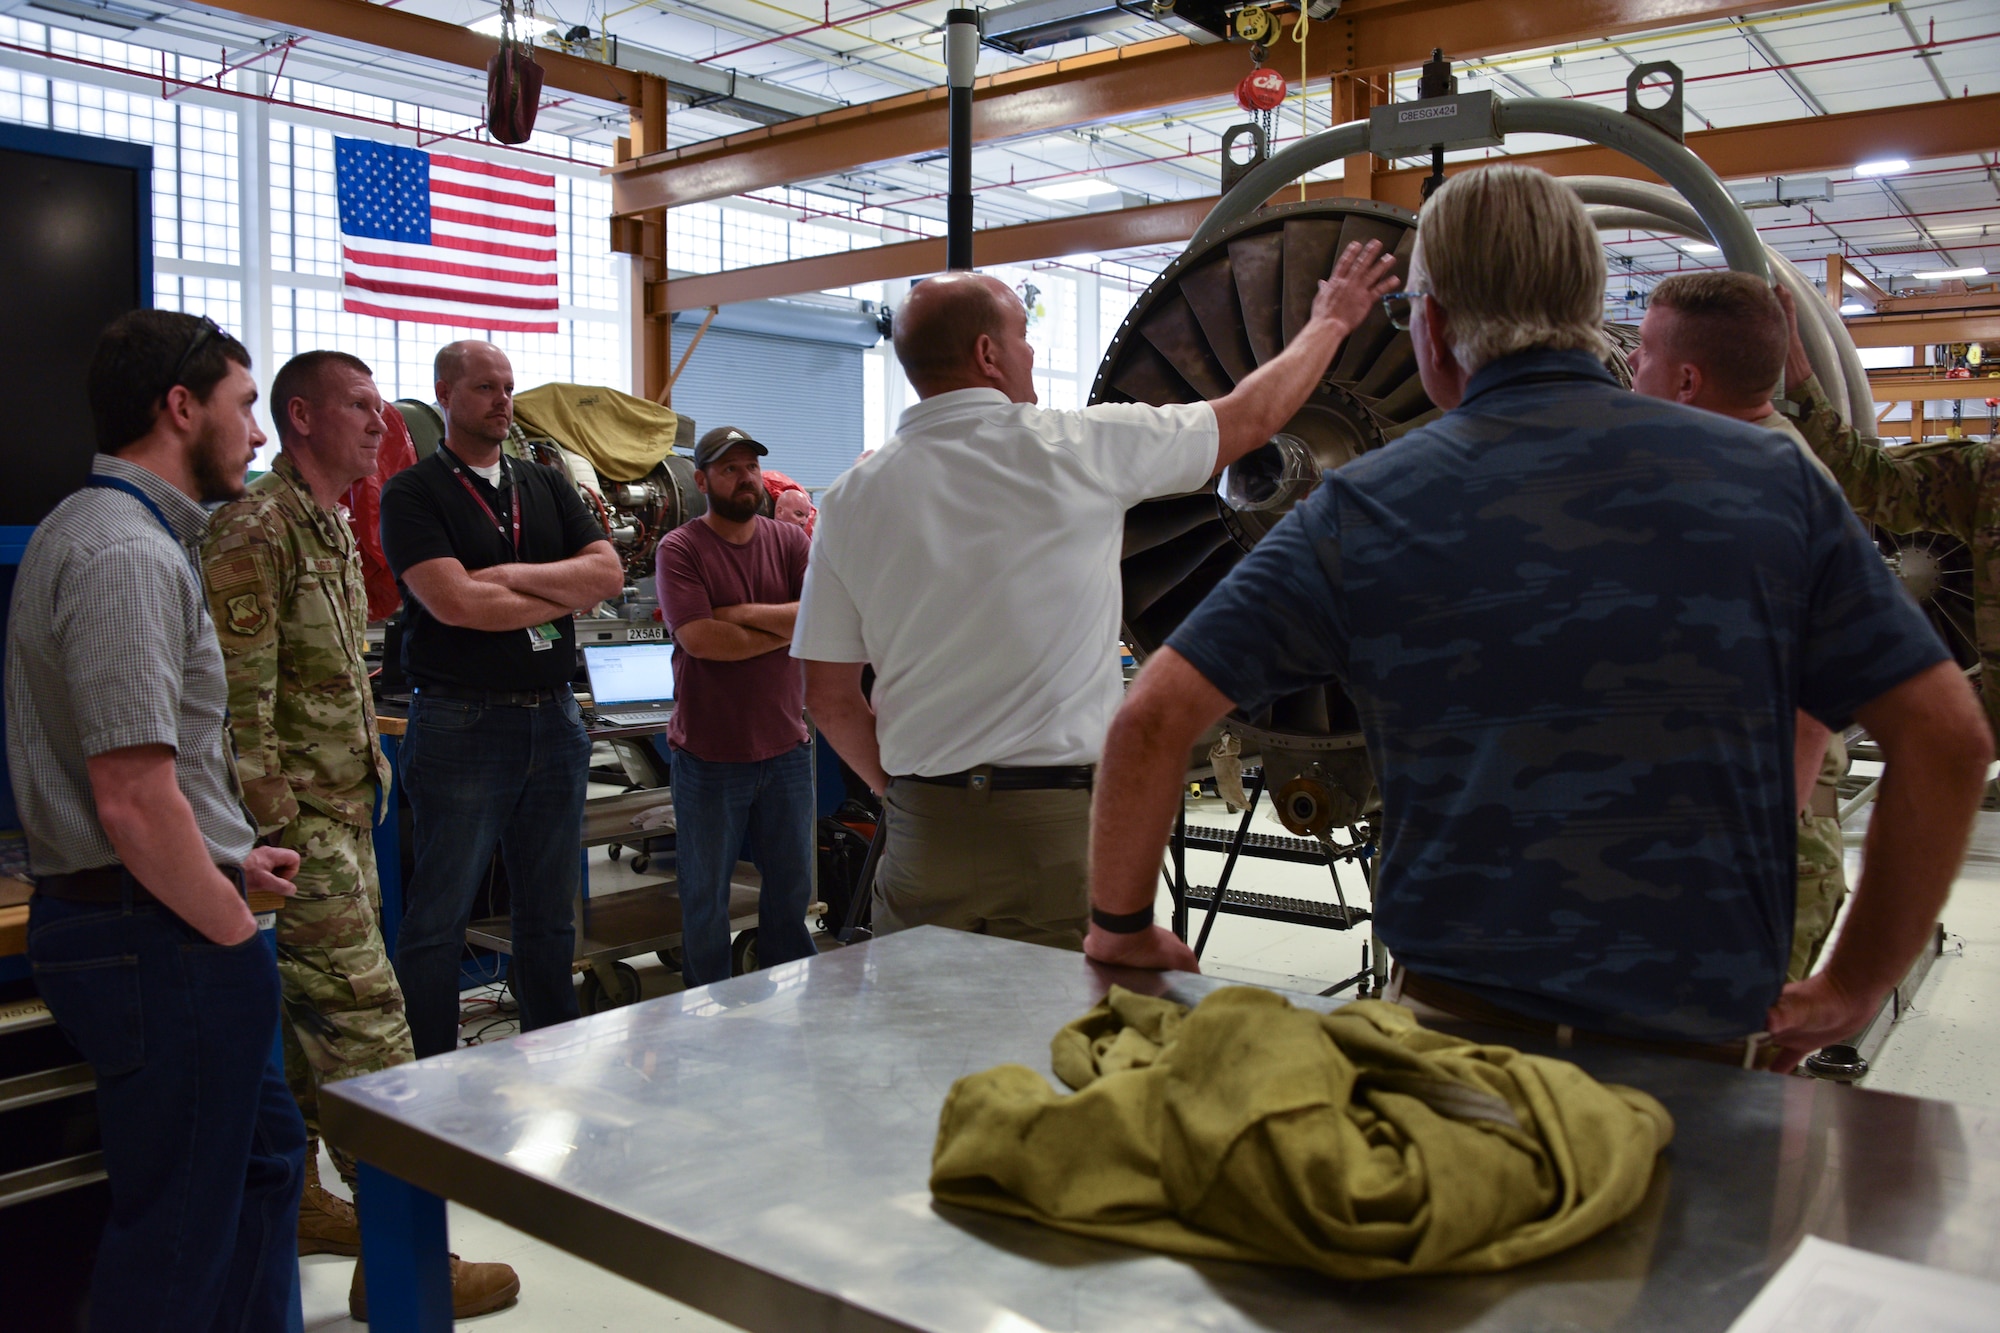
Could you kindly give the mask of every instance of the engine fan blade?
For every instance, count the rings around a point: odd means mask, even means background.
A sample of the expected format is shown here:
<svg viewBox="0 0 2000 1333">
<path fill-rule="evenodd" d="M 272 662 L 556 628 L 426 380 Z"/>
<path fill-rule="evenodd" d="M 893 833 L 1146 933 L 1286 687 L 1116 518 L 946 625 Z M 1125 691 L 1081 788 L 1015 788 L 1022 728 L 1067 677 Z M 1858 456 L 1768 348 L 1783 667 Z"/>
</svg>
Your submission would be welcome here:
<svg viewBox="0 0 2000 1333">
<path fill-rule="evenodd" d="M 1207 340 L 1209 348 L 1233 382 L 1240 383 L 1258 364 L 1249 341 L 1237 297 L 1230 257 L 1226 253 L 1211 262 L 1194 267 L 1181 276 L 1179 285 Z"/>
<path fill-rule="evenodd" d="M 1286 220 L 1283 229 L 1283 284 L 1282 336 L 1287 346 L 1309 320 L 1312 306 L 1319 284 L 1330 276 L 1344 227 L 1334 219 L 1302 218 Z"/>
<path fill-rule="evenodd" d="M 1363 323 L 1350 334 L 1334 365 L 1331 377 L 1340 382 L 1350 382 L 1363 377 L 1395 333 L 1386 314 L 1378 304 Z M 1408 265 L 1415 241 L 1414 229 L 1407 230 L 1399 240 L 1385 238 L 1375 231 L 1356 229 L 1359 240 L 1381 239 L 1386 246 L 1393 243 L 1397 261 L 1395 272 L 1406 289 L 1409 282 Z M 1349 219 L 1376 223 L 1377 219 Z"/>
<path fill-rule="evenodd" d="M 1119 366 L 1110 381 L 1111 386 L 1133 401 L 1159 406 L 1196 402 L 1200 398 L 1151 343 L 1142 337 L 1127 340 L 1121 349 Z"/>
<path fill-rule="evenodd" d="M 1232 542 L 1225 541 L 1214 553 L 1179 584 L 1167 590 L 1144 612 L 1134 615 L 1128 612 L 1126 618 L 1131 644 L 1149 653 L 1157 648 L 1167 637 L 1220 582 L 1242 557 L 1242 550 Z"/>
<path fill-rule="evenodd" d="M 1127 512 L 1120 559 L 1124 560 L 1181 536 L 1202 524 L 1218 518 L 1217 501 L 1212 489 L 1184 496 L 1172 497 L 1142 504 Z"/>
<path fill-rule="evenodd" d="M 1242 324 L 1259 366 L 1276 357 L 1284 346 L 1282 326 L 1283 234 L 1276 230 L 1233 239 L 1227 245 Z"/>
<path fill-rule="evenodd" d="M 1328 733 L 1330 721 L 1327 694 L 1325 686 L 1314 686 L 1305 690 L 1279 699 L 1272 705 L 1271 722 L 1274 729 L 1317 735 Z"/>
<path fill-rule="evenodd" d="M 1143 335 L 1203 400 L 1226 396 L 1234 382 L 1209 349 L 1209 342 L 1188 302 L 1177 290 L 1165 294 L 1138 327 Z"/>
<path fill-rule="evenodd" d="M 1212 524 L 1202 526 L 1133 558 L 1124 563 L 1124 613 L 1127 620 L 1139 618 L 1166 593 L 1184 582 L 1221 547 L 1231 542 L 1227 531 L 1218 517 Z"/>
<path fill-rule="evenodd" d="M 1418 371 L 1412 339 L 1406 331 L 1399 331 L 1383 348 L 1368 371 L 1353 387 L 1354 392 L 1365 397 L 1380 398 L 1392 392 Z"/>
<path fill-rule="evenodd" d="M 1420 378 L 1412 376 L 1385 398 L 1374 405 L 1374 410 L 1383 417 L 1398 423 L 1422 414 L 1432 406 Z"/>
<path fill-rule="evenodd" d="M 1443 410 L 1434 406 L 1429 410 L 1410 420 L 1385 426 L 1382 431 L 1385 441 L 1391 442 L 1439 418 L 1444 414 Z"/>
</svg>

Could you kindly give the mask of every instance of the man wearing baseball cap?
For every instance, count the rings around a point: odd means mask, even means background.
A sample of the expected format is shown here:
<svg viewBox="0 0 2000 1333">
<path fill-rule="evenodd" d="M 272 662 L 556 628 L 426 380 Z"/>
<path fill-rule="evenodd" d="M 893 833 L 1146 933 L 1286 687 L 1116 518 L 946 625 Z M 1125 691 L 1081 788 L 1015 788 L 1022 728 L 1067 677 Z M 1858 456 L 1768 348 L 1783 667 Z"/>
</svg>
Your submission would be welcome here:
<svg viewBox="0 0 2000 1333">
<path fill-rule="evenodd" d="M 683 931 L 683 974 L 689 987 L 727 979 L 730 974 L 728 895 L 730 875 L 745 841 L 762 878 L 758 933 L 758 961 L 767 965 L 808 957 L 816 952 L 804 920 L 812 892 L 814 797 L 800 665 L 788 652 L 807 563 L 809 541 L 801 528 L 759 515 L 765 495 L 759 459 L 770 451 L 744 431 L 725 425 L 704 433 L 694 452 L 697 485 L 708 500 L 705 514 L 668 534 L 657 551 L 656 584 L 661 610 L 679 649 L 674 658 L 676 708 L 669 729 Z"/>
</svg>

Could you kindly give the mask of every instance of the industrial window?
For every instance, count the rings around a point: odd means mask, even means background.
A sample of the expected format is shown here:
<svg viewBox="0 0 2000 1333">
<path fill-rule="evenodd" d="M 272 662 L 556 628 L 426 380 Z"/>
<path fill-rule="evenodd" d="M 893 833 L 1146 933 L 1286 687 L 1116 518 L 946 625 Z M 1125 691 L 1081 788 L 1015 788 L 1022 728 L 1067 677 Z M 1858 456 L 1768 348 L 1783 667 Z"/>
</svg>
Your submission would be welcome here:
<svg viewBox="0 0 2000 1333">
<path fill-rule="evenodd" d="M 258 198 L 242 198 L 243 132 L 257 123 L 237 100 L 222 101 L 212 89 L 166 97 L 130 90 L 128 77 L 79 68 L 75 79 L 52 78 L 6 63 L 12 58 L 0 51 L 0 120 L 146 144 L 154 148 L 155 304 L 213 317 L 249 345 L 260 382 L 297 351 L 333 345 L 369 361 L 389 396 L 432 397 L 431 359 L 438 347 L 456 337 L 484 337 L 486 331 L 388 322 L 341 311 L 338 206 L 332 147 L 335 132 L 387 138 L 392 124 L 449 134 L 473 128 L 473 118 L 300 80 L 282 79 L 273 95 L 332 113 L 381 120 L 383 129 L 360 123 L 336 129 L 269 117 L 266 191 Z M 560 332 L 545 336 L 500 335 L 524 386 L 554 379 L 627 386 L 631 370 L 622 349 L 626 293 L 608 236 L 609 182 L 556 163 Z M 0 16 L 0 43 L 154 75 L 194 80 L 217 73 L 216 63 Z M 609 162 L 609 148 L 541 134 L 528 147 L 580 163 Z M 260 224 L 269 234 L 270 265 L 260 271 L 259 246 L 244 244 L 244 226 Z M 245 309 L 245 292 L 267 291 L 269 311 Z"/>
</svg>

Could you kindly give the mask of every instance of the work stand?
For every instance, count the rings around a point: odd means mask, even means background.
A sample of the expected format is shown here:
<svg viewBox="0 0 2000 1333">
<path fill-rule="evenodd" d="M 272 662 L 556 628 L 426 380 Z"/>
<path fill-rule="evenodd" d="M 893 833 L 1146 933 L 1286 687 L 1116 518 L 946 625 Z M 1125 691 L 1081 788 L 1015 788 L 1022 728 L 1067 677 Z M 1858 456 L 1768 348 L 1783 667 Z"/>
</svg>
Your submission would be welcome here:
<svg viewBox="0 0 2000 1333">
<path fill-rule="evenodd" d="M 1349 843 L 1252 833 L 1250 828 L 1264 791 L 1264 773 L 1258 768 L 1244 772 L 1249 782 L 1249 800 L 1235 829 L 1189 825 L 1184 790 L 1169 851 L 1171 868 L 1161 870 L 1174 902 L 1172 929 L 1183 941 L 1188 941 L 1193 910 L 1207 913 L 1192 946 L 1198 960 L 1203 955 L 1218 914 L 1226 913 L 1333 931 L 1348 931 L 1373 919 L 1370 910 L 1348 904 L 1339 869 L 1344 862 L 1356 869 L 1372 900 L 1376 846 L 1366 827 L 1349 828 Z M 1238 890 L 1232 892 L 1229 885 L 1243 856 L 1308 865 L 1325 865 L 1331 877 L 1336 901 L 1331 903 Z M 1362 943 L 1362 967 L 1356 973 L 1319 993 L 1334 996 L 1352 987 L 1361 999 L 1380 994 L 1387 981 L 1386 959 L 1372 937 Z M 1189 850 L 1219 853 L 1226 857 L 1217 883 L 1211 887 L 1189 882 L 1186 857 Z"/>
</svg>

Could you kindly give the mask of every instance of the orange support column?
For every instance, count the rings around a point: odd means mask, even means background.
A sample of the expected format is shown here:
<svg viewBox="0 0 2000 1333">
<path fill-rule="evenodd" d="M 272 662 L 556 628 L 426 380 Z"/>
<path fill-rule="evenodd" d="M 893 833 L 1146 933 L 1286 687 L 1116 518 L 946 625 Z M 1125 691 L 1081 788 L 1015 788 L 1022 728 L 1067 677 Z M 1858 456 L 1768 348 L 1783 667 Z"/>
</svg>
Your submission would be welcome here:
<svg viewBox="0 0 2000 1333">
<path fill-rule="evenodd" d="M 1332 76 L 1332 123 L 1336 125 L 1367 119 L 1372 108 L 1388 101 L 1389 73 L 1379 72 L 1339 72 Z M 1377 197 L 1376 175 L 1386 169 L 1386 164 L 1368 152 L 1344 158 L 1342 194 L 1350 197 L 1372 199 Z"/>
</svg>

